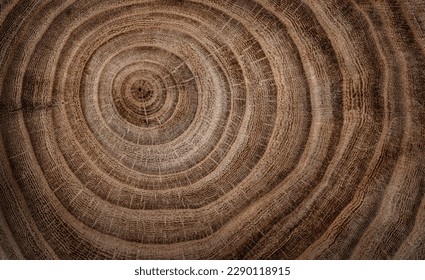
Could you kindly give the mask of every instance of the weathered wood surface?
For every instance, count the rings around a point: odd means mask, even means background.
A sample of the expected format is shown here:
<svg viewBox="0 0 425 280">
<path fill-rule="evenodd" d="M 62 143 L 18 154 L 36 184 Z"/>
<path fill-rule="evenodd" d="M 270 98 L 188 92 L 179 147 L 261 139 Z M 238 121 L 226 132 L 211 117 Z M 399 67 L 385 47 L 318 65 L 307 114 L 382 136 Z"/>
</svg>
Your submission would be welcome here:
<svg viewBox="0 0 425 280">
<path fill-rule="evenodd" d="M 11 259 L 324 259 L 424 259 L 425 252 L 425 2 L 420 0 L 388 1 L 320 0 L 288 1 L 282 0 L 112 1 L 31 1 L 1 0 L 0 10 L 0 258 Z"/>
</svg>

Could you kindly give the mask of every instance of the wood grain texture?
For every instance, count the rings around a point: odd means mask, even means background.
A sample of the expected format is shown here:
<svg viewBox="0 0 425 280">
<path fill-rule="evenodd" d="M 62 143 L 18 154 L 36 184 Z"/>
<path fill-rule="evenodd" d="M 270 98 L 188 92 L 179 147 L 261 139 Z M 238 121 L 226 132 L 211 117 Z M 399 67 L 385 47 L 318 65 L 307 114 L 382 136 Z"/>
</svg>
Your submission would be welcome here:
<svg viewBox="0 0 425 280">
<path fill-rule="evenodd" d="M 425 259 L 425 2 L 421 0 L 392 1 L 357 0 L 320 1 L 314 0 L 161 0 L 35 1 L 1 0 L 0 8 L 0 259 L 415 259 Z"/>
</svg>

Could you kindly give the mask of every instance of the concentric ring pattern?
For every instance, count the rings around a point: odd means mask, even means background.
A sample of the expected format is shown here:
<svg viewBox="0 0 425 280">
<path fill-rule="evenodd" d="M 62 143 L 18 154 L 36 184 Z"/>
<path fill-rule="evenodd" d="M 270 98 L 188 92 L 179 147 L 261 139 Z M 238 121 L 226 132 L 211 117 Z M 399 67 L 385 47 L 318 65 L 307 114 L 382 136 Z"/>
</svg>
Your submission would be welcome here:
<svg viewBox="0 0 425 280">
<path fill-rule="evenodd" d="M 420 0 L 393 1 L 241 0 L 174 0 L 23 1 L 11 0 L 0 2 L 0 111 L 1 121 L 0 154 L 0 257 L 10 259 L 304 259 L 425 259 L 425 3 Z"/>
</svg>

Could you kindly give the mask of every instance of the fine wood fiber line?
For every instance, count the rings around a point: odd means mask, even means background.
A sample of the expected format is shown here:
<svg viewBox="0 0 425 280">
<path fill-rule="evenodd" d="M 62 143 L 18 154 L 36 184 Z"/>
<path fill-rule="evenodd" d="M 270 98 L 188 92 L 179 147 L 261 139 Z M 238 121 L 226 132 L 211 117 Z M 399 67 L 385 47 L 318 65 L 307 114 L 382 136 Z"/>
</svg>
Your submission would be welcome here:
<svg viewBox="0 0 425 280">
<path fill-rule="evenodd" d="M 425 259 L 425 2 L 421 0 L 392 1 L 242 0 L 174 0 L 24 1 L 0 1 L 0 259 Z"/>
</svg>

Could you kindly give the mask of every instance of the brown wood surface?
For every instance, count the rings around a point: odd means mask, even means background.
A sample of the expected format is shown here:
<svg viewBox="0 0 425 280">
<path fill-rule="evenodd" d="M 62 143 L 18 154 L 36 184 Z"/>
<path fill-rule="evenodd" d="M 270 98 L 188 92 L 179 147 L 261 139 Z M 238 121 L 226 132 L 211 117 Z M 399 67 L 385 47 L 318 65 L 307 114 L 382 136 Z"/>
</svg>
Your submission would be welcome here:
<svg viewBox="0 0 425 280">
<path fill-rule="evenodd" d="M 167 0 L 153 1 L 131 0 L 65 1 L 0 0 L 0 259 L 425 259 L 425 0 L 302 0 Z"/>
</svg>

